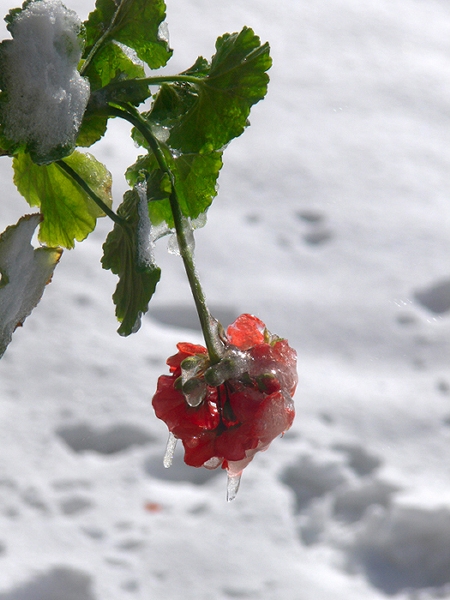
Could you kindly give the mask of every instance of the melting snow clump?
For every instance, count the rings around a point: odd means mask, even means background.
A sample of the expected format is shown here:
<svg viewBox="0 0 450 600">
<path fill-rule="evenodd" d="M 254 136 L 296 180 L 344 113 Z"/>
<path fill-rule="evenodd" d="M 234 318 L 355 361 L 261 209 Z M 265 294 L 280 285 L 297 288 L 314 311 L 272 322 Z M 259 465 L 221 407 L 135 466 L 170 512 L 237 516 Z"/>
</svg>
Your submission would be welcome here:
<svg viewBox="0 0 450 600">
<path fill-rule="evenodd" d="M 73 146 L 89 97 L 89 82 L 79 74 L 77 68 L 82 52 L 82 43 L 79 37 L 81 24 L 75 12 L 68 9 L 57 0 L 41 0 L 30 4 L 15 16 L 9 26 L 13 39 L 2 43 L 3 88 L 6 93 L 6 100 L 3 111 L 4 134 L 14 142 L 26 142 L 36 154 L 36 160 L 43 162 L 49 161 L 48 155 L 57 148 Z"/>
</svg>

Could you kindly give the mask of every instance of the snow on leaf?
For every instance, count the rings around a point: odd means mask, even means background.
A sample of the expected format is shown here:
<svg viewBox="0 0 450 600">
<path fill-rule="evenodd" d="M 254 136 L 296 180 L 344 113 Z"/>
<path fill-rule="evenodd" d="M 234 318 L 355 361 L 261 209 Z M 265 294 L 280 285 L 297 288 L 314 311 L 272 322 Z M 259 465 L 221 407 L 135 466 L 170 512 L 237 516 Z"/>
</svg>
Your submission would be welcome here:
<svg viewBox="0 0 450 600">
<path fill-rule="evenodd" d="M 62 250 L 58 248 L 49 248 L 43 247 L 34 249 L 30 242 L 36 228 L 40 221 L 40 214 L 33 214 L 22 217 L 16 225 L 8 227 L 0 236 L 0 357 L 2 356 L 11 340 L 14 330 L 21 325 L 41 299 L 45 287 L 51 279 L 54 269 L 60 258 Z"/>
<path fill-rule="evenodd" d="M 0 98 L 0 112 L 4 136 L 16 144 L 25 145 L 36 163 L 47 163 L 67 155 L 73 150 L 75 140 L 89 97 L 89 82 L 79 74 L 77 67 L 82 54 L 81 24 L 75 12 L 64 7 L 59 0 L 41 0 L 26 3 L 23 9 L 16 9 L 10 12 L 6 19 L 13 38 L 0 43 L 0 86 L 2 90 Z"/>
<path fill-rule="evenodd" d="M 142 207 L 142 195 L 136 190 L 130 190 L 125 194 L 123 203 L 119 207 L 117 212 L 125 221 L 123 225 L 116 224 L 108 236 L 103 246 L 104 254 L 101 261 L 104 269 L 109 269 L 120 278 L 113 296 L 113 300 L 116 306 L 116 316 L 121 324 L 118 330 L 118 334 L 126 336 L 137 331 L 140 327 L 142 314 L 148 310 L 148 303 L 153 295 L 161 274 L 160 269 L 149 260 L 142 260 L 142 235 L 144 227 L 141 221 Z"/>
<path fill-rule="evenodd" d="M 87 43 L 85 56 L 89 61 L 97 49 L 113 40 L 117 41 L 134 50 L 139 58 L 147 63 L 150 68 L 155 69 L 165 65 L 172 53 L 168 46 L 167 41 L 160 34 L 160 26 L 165 17 L 165 5 L 164 0 L 115 0 L 97 0 L 95 10 L 91 13 L 85 23 Z M 96 56 L 95 60 L 101 59 Z"/>
<path fill-rule="evenodd" d="M 74 247 L 75 240 L 82 241 L 96 227 L 96 219 L 105 215 L 84 190 L 64 171 L 55 163 L 48 165 L 38 165 L 33 162 L 28 154 L 20 153 L 13 159 L 14 181 L 19 191 L 31 206 L 39 206 L 43 217 L 39 232 L 39 240 L 50 246 Z M 90 155 L 75 151 L 64 161 L 84 179 L 89 186 L 108 206 L 112 206 L 111 187 L 111 177 L 105 166 Z"/>
<path fill-rule="evenodd" d="M 267 92 L 268 76 L 266 72 L 271 66 L 268 43 L 261 45 L 260 40 L 249 27 L 244 27 L 240 33 L 225 34 L 216 41 L 216 53 L 207 69 L 207 63 L 201 58 L 184 74 L 198 78 L 197 82 L 182 82 L 163 86 L 155 102 L 149 118 L 153 122 L 170 128 L 169 146 L 178 151 L 190 153 L 207 152 L 214 150 L 220 150 L 232 139 L 240 135 L 248 124 L 248 118 L 251 106 L 261 100 Z"/>
</svg>

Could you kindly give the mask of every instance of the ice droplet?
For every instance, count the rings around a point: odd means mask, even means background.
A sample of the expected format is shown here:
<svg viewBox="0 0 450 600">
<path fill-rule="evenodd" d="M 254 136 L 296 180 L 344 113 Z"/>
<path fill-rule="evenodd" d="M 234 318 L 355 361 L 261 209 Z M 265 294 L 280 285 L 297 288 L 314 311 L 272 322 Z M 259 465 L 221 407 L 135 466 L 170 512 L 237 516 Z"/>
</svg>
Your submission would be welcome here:
<svg viewBox="0 0 450 600">
<path fill-rule="evenodd" d="M 187 404 L 192 407 L 197 407 L 202 403 L 206 396 L 206 386 L 200 385 L 194 389 L 190 392 L 184 394 L 186 399 Z"/>
<path fill-rule="evenodd" d="M 164 457 L 163 462 L 164 467 L 167 468 L 171 467 L 175 450 L 177 443 L 177 438 L 170 431 L 167 443 Z"/>
<path fill-rule="evenodd" d="M 230 502 L 235 499 L 236 496 L 239 489 L 241 477 L 241 473 L 237 475 L 230 475 L 228 472 L 227 479 L 227 502 Z"/>
</svg>

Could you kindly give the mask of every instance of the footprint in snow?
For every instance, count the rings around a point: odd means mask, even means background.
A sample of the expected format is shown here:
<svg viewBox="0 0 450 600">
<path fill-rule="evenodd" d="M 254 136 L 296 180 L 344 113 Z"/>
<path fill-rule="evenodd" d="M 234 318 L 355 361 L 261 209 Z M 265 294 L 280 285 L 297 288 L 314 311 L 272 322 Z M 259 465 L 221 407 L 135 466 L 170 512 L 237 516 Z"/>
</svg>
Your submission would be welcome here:
<svg viewBox="0 0 450 600">
<path fill-rule="evenodd" d="M 154 441 L 154 437 L 144 429 L 135 425 L 122 423 L 116 424 L 106 428 L 94 427 L 86 423 L 79 423 L 74 425 L 62 426 L 56 430 L 56 434 L 76 453 L 81 453 L 90 451 L 105 455 L 112 455 L 127 450 L 132 447 L 146 445 Z"/>
<path fill-rule="evenodd" d="M 324 215 L 318 211 L 311 209 L 304 209 L 296 212 L 296 217 L 303 223 L 305 230 L 302 237 L 305 243 L 310 246 L 319 246 L 328 242 L 333 238 L 333 234 L 330 229 L 326 226 Z"/>
<path fill-rule="evenodd" d="M 450 279 L 444 279 L 424 288 L 419 289 L 414 292 L 414 297 L 417 302 L 432 313 L 440 315 L 444 314 L 450 311 Z"/>
<path fill-rule="evenodd" d="M 347 552 L 349 568 L 354 571 L 363 572 L 372 585 L 388 595 L 394 595 L 401 592 L 434 588 L 433 597 L 442 597 L 439 590 L 445 591 L 450 583 L 450 513 L 448 509 L 427 510 L 409 507 L 394 506 L 387 509 L 379 509 L 373 512 L 364 520 Z"/>
<path fill-rule="evenodd" d="M 38 575 L 29 580 L 22 583 L 10 590 L 0 594 L 0 600 L 98 600 L 94 594 L 92 587 L 92 580 L 91 576 L 84 572 L 76 569 L 60 566 L 52 568 L 48 571 Z"/>
</svg>

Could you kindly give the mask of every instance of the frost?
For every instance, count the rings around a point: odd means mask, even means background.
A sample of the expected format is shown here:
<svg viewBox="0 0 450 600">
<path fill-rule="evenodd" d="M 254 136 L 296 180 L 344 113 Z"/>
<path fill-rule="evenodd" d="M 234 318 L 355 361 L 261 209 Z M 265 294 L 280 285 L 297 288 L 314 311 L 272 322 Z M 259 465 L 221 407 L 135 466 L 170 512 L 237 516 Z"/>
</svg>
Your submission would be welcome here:
<svg viewBox="0 0 450 600">
<path fill-rule="evenodd" d="M 2 110 L 5 136 L 17 143 L 27 143 L 35 154 L 37 162 L 49 162 L 51 153 L 60 148 L 67 148 L 68 153 L 74 144 L 87 104 L 90 90 L 88 81 L 79 74 L 77 68 L 82 52 L 79 36 L 81 24 L 75 12 L 69 10 L 57 0 L 40 0 L 29 4 L 15 16 L 9 26 L 13 39 L 2 43 L 3 90 L 6 94 L 6 100 Z"/>
<path fill-rule="evenodd" d="M 137 229 L 137 261 L 139 266 L 142 267 L 150 266 L 154 264 L 153 250 L 153 242 L 151 232 L 151 224 L 149 216 L 146 183 L 138 183 L 135 188 L 139 196 L 138 211 L 139 219 Z"/>
<path fill-rule="evenodd" d="M 40 215 L 32 214 L 21 218 L 15 226 L 8 227 L 0 237 L 0 269 L 1 273 L 0 286 L 0 358 L 11 340 L 14 330 L 20 326 L 40 300 L 46 285 L 50 280 L 54 269 L 62 253 L 61 249 L 41 248 L 35 249 L 31 246 L 30 241 L 40 221 Z"/>
</svg>

